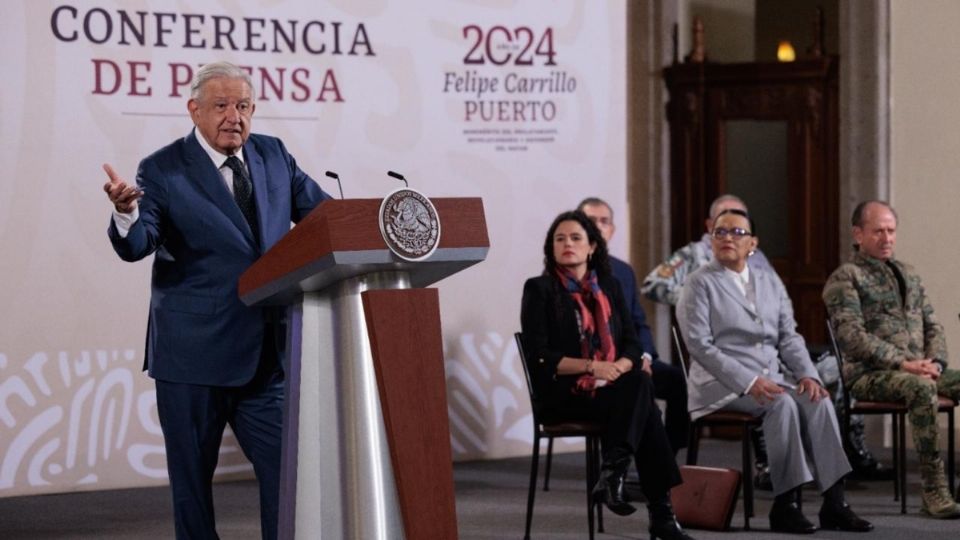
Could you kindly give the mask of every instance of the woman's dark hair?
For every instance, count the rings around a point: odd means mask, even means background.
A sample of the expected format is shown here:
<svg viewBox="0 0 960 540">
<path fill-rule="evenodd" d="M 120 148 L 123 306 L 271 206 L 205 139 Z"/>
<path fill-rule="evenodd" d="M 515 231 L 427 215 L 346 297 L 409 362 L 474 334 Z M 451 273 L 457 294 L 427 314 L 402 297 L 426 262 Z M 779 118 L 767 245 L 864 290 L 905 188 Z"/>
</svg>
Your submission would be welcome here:
<svg viewBox="0 0 960 540">
<path fill-rule="evenodd" d="M 754 221 L 750 215 L 746 211 L 739 209 L 734 208 L 730 208 L 720 212 L 714 219 L 714 224 L 721 216 L 729 214 L 737 215 L 743 217 L 747 219 L 749 224 L 751 236 L 757 236 L 757 230 Z"/>
<path fill-rule="evenodd" d="M 588 270 L 596 270 L 598 275 L 610 275 L 609 257 L 606 243 L 596 225 L 580 210 L 562 212 L 557 216 L 549 228 L 544 243 L 544 275 L 552 275 L 556 264 L 553 247 L 553 238 L 556 230 L 563 221 L 575 221 L 583 227 L 587 234 L 588 242 L 597 246 L 588 261 Z"/>
</svg>

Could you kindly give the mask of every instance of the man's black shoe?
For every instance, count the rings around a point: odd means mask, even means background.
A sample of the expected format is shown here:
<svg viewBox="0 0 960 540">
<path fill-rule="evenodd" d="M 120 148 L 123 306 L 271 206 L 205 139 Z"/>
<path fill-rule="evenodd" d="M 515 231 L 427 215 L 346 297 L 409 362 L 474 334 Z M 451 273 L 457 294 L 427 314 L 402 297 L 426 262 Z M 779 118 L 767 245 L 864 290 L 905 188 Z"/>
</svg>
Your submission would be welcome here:
<svg viewBox="0 0 960 540">
<path fill-rule="evenodd" d="M 854 466 L 849 478 L 861 481 L 893 481 L 896 472 L 892 469 L 884 466 L 878 462 L 874 462 L 868 466 Z"/>
<path fill-rule="evenodd" d="M 841 506 L 824 505 L 819 512 L 820 527 L 823 529 L 847 531 L 852 532 L 867 532 L 873 530 L 873 525 L 869 522 L 861 518 L 854 513 L 848 504 L 845 503 Z"/>
<path fill-rule="evenodd" d="M 765 463 L 757 462 L 755 466 L 754 476 L 753 480 L 755 489 L 766 491 L 772 491 L 773 489 L 769 466 Z"/>
<path fill-rule="evenodd" d="M 784 503 L 779 503 L 775 502 L 771 509 L 769 517 L 771 531 L 795 534 L 813 534 L 818 528 L 806 518 L 797 506 L 796 502 Z"/>
</svg>

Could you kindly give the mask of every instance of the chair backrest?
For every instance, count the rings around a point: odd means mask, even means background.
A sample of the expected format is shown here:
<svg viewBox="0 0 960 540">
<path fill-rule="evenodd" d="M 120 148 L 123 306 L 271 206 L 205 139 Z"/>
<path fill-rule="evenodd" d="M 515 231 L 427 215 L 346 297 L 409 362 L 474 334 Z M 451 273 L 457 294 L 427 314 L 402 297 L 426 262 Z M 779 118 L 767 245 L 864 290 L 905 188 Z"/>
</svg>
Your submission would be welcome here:
<svg viewBox="0 0 960 540">
<path fill-rule="evenodd" d="M 842 390 L 843 403 L 845 411 L 850 411 L 850 397 L 844 374 L 844 362 L 843 355 L 836 339 L 834 327 L 829 317 L 825 319 L 831 349 L 837 361 L 840 383 Z"/>
<path fill-rule="evenodd" d="M 535 420 L 539 417 L 540 403 L 533 385 L 525 355 L 522 334 L 521 332 L 515 332 L 514 336 L 519 355 L 520 362 L 523 369 L 524 374 L 532 409 Z"/>
</svg>

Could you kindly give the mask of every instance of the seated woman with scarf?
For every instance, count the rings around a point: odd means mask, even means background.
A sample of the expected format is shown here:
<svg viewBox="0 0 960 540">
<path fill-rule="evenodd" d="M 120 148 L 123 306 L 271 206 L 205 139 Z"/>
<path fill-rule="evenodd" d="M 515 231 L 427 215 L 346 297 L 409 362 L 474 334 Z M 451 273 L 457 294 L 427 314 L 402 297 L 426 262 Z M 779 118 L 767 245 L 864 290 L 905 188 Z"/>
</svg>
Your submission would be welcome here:
<svg viewBox="0 0 960 540">
<path fill-rule="evenodd" d="M 677 523 L 669 498 L 669 489 L 682 481 L 655 402 L 651 377 L 641 370 L 642 354 L 619 284 L 610 273 L 606 245 L 598 229 L 581 211 L 560 213 L 549 228 L 544 245 L 544 270 L 541 276 L 528 279 L 524 286 L 521 313 L 524 350 L 535 389 L 546 404 L 547 413 L 568 420 L 590 420 L 606 426 L 601 440 L 603 461 L 600 479 L 593 490 L 594 498 L 619 515 L 628 515 L 636 510 L 625 498 L 624 482 L 631 458 L 635 461 L 648 507 L 651 537 L 667 539 L 690 539 Z"/>
</svg>

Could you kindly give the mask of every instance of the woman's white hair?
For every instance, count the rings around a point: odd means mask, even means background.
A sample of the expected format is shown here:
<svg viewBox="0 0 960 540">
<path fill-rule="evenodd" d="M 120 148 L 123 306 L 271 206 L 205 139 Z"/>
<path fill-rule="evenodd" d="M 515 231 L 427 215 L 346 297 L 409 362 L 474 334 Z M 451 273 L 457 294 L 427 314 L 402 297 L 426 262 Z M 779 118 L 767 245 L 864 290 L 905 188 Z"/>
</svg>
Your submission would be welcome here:
<svg viewBox="0 0 960 540">
<path fill-rule="evenodd" d="M 248 72 L 240 67 L 228 62 L 221 61 L 203 65 L 196 73 L 191 82 L 190 90 L 191 94 L 191 99 L 200 100 L 203 87 L 210 79 L 220 78 L 242 79 L 250 89 L 253 101 L 256 97 L 252 79 Z"/>
</svg>

